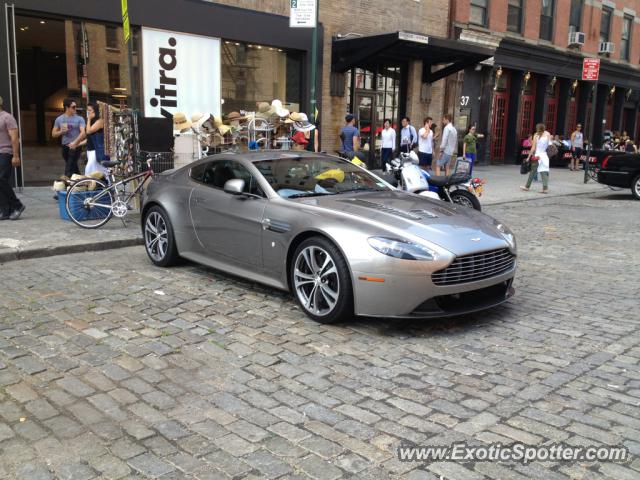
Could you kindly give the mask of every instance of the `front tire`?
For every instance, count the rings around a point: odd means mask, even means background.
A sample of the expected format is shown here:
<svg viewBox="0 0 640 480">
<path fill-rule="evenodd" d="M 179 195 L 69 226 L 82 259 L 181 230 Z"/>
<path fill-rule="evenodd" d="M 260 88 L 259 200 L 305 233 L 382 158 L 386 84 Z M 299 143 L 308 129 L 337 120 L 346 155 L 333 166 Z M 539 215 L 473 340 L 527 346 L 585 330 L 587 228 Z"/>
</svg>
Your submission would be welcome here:
<svg viewBox="0 0 640 480">
<path fill-rule="evenodd" d="M 168 267 L 177 263 L 178 255 L 173 229 L 169 217 L 165 210 L 158 206 L 153 206 L 146 212 L 143 225 L 143 233 L 146 251 L 151 261 L 156 265 L 162 267 Z"/>
<path fill-rule="evenodd" d="M 462 189 L 457 189 L 450 192 L 450 196 L 453 203 L 464 206 L 472 208 L 478 211 L 481 211 L 481 206 L 480 202 L 476 196 L 472 193 L 466 190 Z"/>
<path fill-rule="evenodd" d="M 302 309 L 309 317 L 318 322 L 328 324 L 344 321 L 354 316 L 353 291 L 348 266 L 342 254 L 334 244 L 325 238 L 317 236 L 303 241 L 295 250 L 290 268 L 290 285 L 298 303 Z"/>
<path fill-rule="evenodd" d="M 640 200 L 640 174 L 633 179 L 631 186 L 631 190 L 634 197 L 638 200 Z"/>
</svg>

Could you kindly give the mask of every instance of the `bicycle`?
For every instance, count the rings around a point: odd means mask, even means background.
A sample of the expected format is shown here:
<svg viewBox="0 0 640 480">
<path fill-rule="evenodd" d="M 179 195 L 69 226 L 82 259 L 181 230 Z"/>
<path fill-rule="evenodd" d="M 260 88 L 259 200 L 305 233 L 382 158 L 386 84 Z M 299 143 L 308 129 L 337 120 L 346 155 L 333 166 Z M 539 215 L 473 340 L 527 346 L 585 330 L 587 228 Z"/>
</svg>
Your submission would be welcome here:
<svg viewBox="0 0 640 480">
<path fill-rule="evenodd" d="M 137 194 L 142 205 L 145 184 L 154 174 L 151 164 L 153 157 L 147 160 L 148 169 L 132 176 L 116 181 L 114 169 L 120 163 L 116 161 L 104 161 L 100 163 L 108 170 L 108 183 L 95 179 L 85 179 L 77 181 L 67 192 L 66 203 L 66 210 L 69 217 L 75 224 L 83 228 L 96 229 L 106 224 L 113 216 L 123 219 L 131 209 L 130 202 Z M 142 179 L 132 192 L 127 193 L 127 184 Z"/>
</svg>

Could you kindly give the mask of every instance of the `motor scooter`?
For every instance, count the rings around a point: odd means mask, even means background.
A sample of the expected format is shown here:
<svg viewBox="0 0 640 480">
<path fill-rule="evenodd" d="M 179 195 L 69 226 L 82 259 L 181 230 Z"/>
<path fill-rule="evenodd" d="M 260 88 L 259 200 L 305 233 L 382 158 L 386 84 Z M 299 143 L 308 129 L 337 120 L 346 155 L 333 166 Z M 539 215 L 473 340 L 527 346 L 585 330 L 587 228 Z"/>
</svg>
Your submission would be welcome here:
<svg viewBox="0 0 640 480">
<path fill-rule="evenodd" d="M 401 153 L 399 157 L 392 160 L 387 166 L 386 171 L 373 171 L 398 188 L 421 195 L 469 207 L 481 211 L 481 205 L 478 197 L 482 194 L 485 182 L 477 178 L 472 179 L 470 174 L 471 164 L 469 160 L 458 157 L 453 174 L 446 176 L 435 176 L 426 171 L 420 169 L 418 157 L 413 151 L 409 153 Z"/>
</svg>

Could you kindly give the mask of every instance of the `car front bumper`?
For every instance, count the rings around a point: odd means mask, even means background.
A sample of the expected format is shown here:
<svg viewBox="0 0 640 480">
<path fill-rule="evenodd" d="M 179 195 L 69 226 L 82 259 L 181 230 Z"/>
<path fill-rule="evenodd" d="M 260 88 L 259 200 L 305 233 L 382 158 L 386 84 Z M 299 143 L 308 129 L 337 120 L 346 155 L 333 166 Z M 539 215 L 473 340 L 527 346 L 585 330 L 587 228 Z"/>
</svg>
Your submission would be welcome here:
<svg viewBox="0 0 640 480">
<path fill-rule="evenodd" d="M 373 282 L 361 279 L 372 277 L 362 272 L 355 272 L 355 286 L 354 290 L 355 306 L 355 314 L 359 316 L 394 318 L 438 318 L 466 314 L 493 307 L 504 302 L 514 295 L 515 291 L 512 285 L 516 270 L 517 262 L 514 262 L 513 268 L 497 276 L 477 281 L 447 286 L 438 286 L 433 283 L 430 275 L 387 275 L 375 277 L 385 281 Z"/>
</svg>

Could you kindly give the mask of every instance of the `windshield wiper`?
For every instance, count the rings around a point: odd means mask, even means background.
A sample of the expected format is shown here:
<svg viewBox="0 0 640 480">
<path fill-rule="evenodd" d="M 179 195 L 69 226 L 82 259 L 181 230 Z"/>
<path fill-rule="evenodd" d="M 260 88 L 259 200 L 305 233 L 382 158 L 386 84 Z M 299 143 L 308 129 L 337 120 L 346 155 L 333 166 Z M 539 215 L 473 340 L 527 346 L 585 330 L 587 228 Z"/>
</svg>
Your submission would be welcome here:
<svg viewBox="0 0 640 480">
<path fill-rule="evenodd" d="M 290 195 L 285 198 L 296 198 L 307 197 L 322 196 L 329 195 L 333 195 L 336 193 L 326 192 L 303 192 L 305 193 L 301 193 Z"/>
<path fill-rule="evenodd" d="M 343 193 L 359 191 L 385 191 L 386 189 L 370 187 L 353 187 L 355 188 L 351 188 L 342 190 L 336 193 Z"/>
</svg>

